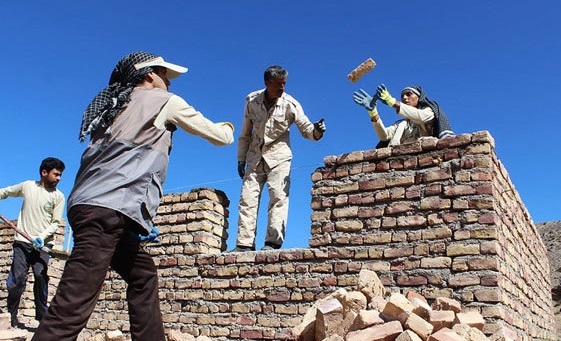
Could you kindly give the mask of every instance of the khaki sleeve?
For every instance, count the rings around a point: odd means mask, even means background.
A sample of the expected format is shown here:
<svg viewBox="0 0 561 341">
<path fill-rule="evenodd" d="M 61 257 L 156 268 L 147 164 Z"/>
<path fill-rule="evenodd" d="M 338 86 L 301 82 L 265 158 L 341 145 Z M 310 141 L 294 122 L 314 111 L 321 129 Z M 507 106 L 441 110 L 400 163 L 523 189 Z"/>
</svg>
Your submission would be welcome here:
<svg viewBox="0 0 561 341">
<path fill-rule="evenodd" d="M 314 125 L 305 114 L 302 107 L 299 103 L 295 101 L 293 105 L 294 121 L 300 133 L 303 137 L 311 140 L 316 141 L 313 133 L 314 129 Z"/>
<path fill-rule="evenodd" d="M 187 102 L 177 95 L 173 95 L 164 106 L 158 115 L 154 123 L 157 127 L 163 122 L 170 123 L 179 127 L 188 133 L 201 137 L 205 139 L 214 145 L 221 146 L 232 144 L 234 140 L 233 134 L 234 128 L 232 123 L 228 122 L 221 122 L 215 123 L 205 117 L 191 106 Z"/>
<path fill-rule="evenodd" d="M 253 124 L 251 120 L 248 116 L 249 100 L 249 96 L 246 100 L 244 107 L 244 114 L 242 126 L 239 138 L 238 139 L 238 145 L 237 160 L 240 161 L 245 162 L 247 153 L 249 149 L 250 144 L 253 131 Z"/>
</svg>

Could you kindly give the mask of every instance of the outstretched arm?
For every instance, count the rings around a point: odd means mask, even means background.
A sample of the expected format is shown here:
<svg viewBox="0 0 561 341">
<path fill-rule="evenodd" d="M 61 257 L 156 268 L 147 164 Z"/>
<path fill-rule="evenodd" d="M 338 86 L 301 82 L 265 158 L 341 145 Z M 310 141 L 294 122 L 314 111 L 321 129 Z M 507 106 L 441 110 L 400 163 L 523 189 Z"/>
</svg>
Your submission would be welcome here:
<svg viewBox="0 0 561 341">
<path fill-rule="evenodd" d="M 228 145 L 234 142 L 233 132 L 234 128 L 233 124 L 229 122 L 221 122 L 215 123 L 205 117 L 191 106 L 179 96 L 173 95 L 164 106 L 156 119 L 155 124 L 157 126 L 163 127 L 165 123 L 170 123 L 180 127 L 183 130 L 191 134 L 202 137 L 211 143 L 218 146 Z"/>
<path fill-rule="evenodd" d="M 3 188 L 0 189 L 0 199 L 4 199 L 8 197 L 22 197 L 23 195 L 23 183 L 20 183 L 15 185 Z"/>
</svg>

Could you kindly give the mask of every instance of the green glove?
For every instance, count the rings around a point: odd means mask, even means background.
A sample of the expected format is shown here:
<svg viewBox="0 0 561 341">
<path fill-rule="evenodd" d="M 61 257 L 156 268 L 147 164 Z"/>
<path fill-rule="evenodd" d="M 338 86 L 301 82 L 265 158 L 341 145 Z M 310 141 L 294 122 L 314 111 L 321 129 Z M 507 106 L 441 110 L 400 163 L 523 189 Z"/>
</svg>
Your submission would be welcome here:
<svg viewBox="0 0 561 341">
<path fill-rule="evenodd" d="M 383 83 L 377 87 L 377 97 L 388 106 L 393 107 L 397 101 L 396 99 L 391 96 L 386 87 Z"/>
<path fill-rule="evenodd" d="M 377 111 L 377 109 L 375 105 L 373 109 L 368 111 L 371 121 L 373 121 L 377 120 L 377 119 L 379 115 Z"/>
</svg>

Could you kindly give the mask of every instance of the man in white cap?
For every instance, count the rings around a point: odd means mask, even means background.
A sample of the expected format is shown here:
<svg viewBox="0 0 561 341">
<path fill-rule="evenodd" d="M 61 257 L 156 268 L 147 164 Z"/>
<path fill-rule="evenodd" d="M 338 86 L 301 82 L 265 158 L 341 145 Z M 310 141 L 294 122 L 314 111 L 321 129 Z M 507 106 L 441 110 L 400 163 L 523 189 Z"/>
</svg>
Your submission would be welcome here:
<svg viewBox="0 0 561 341">
<path fill-rule="evenodd" d="M 153 240 L 159 235 L 152 222 L 159 204 L 166 175 L 173 131 L 178 126 L 185 131 L 203 138 L 219 146 L 233 143 L 233 126 L 230 122 L 213 123 L 178 96 L 168 92 L 169 80 L 187 71 L 184 67 L 165 62 L 163 58 L 146 52 L 134 52 L 120 60 L 113 71 L 108 86 L 97 95 L 84 112 L 80 134 L 80 141 L 90 135 L 90 142 L 83 154 L 73 189 L 68 200 L 68 219 L 74 233 L 74 246 L 55 295 L 32 340 L 75 340 L 93 311 L 109 266 L 126 281 L 131 336 L 133 340 L 165 341 L 165 336 L 159 304 L 157 270 L 151 257 L 139 243 L 143 240 Z"/>
</svg>

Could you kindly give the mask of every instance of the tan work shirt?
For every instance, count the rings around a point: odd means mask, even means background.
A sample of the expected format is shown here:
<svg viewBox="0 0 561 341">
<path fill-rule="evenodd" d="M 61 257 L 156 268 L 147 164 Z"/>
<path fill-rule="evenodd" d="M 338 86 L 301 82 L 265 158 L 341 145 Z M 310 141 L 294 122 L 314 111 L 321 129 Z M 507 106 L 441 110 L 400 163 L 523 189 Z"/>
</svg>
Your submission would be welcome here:
<svg viewBox="0 0 561 341">
<path fill-rule="evenodd" d="M 66 222 L 63 218 L 63 214 L 65 202 L 65 198 L 62 192 L 57 189 L 47 189 L 41 185 L 38 181 L 29 180 L 15 185 L 0 189 L 0 199 L 4 199 L 8 197 L 23 197 L 24 199 L 20 213 L 19 213 L 17 225 L 19 229 L 25 232 L 32 238 L 41 237 L 46 244 L 53 240 L 53 235 L 59 226 L 65 226 Z M 28 243 L 31 243 L 19 234 L 15 234 L 15 240 Z"/>
<path fill-rule="evenodd" d="M 246 97 L 243 122 L 238 142 L 238 161 L 246 162 L 249 169 L 253 170 L 262 158 L 270 168 L 275 168 L 279 163 L 293 159 L 290 144 L 289 128 L 294 123 L 303 137 L 316 141 L 313 135 L 314 125 L 305 114 L 300 103 L 288 94 L 284 92 L 268 112 L 265 106 L 265 88 L 251 93 Z"/>
<path fill-rule="evenodd" d="M 229 122 L 219 122 L 215 123 L 206 118 L 202 114 L 189 104 L 182 98 L 176 95 L 172 95 L 167 102 L 162 108 L 160 112 L 154 121 L 154 126 L 160 129 L 164 128 L 167 122 L 180 127 L 183 130 L 191 134 L 204 138 L 214 145 L 221 146 L 232 144 L 234 140 L 233 135 L 234 126 Z"/>
</svg>

